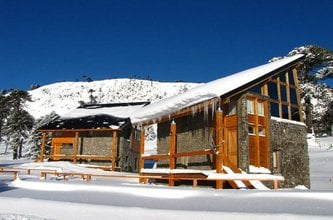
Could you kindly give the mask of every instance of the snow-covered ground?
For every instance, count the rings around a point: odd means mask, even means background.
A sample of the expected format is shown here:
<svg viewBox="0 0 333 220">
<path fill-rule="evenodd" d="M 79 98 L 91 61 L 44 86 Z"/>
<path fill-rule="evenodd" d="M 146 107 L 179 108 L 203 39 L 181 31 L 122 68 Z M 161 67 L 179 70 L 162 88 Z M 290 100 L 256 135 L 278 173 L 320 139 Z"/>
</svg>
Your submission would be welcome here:
<svg viewBox="0 0 333 220">
<path fill-rule="evenodd" d="M 114 179 L 96 178 L 88 183 L 77 177 L 72 177 L 67 180 L 50 176 L 45 180 L 39 179 L 39 173 L 35 171 L 28 175 L 21 173 L 20 178 L 15 181 L 11 180 L 11 175 L 0 174 L 0 219 L 30 219 L 34 220 L 41 219 L 129 219 L 133 218 L 148 219 L 168 219 L 172 218 L 195 219 L 307 219 L 333 219 L 333 170 L 333 149 L 328 149 L 333 143 L 333 136 L 314 140 L 309 139 L 309 144 L 311 179 L 312 190 L 286 189 L 264 191 L 258 190 L 217 190 L 210 188 L 194 188 L 181 186 L 172 188 L 166 186 L 150 184 L 146 185 L 138 184 L 136 179 Z M 59 163 L 34 163 L 24 160 L 14 161 L 10 160 L 10 155 L 1 155 L 0 166 L 28 167 L 43 168 L 77 172 L 82 171 L 104 173 L 103 171 L 63 162 Z M 4 149 L 0 147 L 0 155 Z"/>
</svg>

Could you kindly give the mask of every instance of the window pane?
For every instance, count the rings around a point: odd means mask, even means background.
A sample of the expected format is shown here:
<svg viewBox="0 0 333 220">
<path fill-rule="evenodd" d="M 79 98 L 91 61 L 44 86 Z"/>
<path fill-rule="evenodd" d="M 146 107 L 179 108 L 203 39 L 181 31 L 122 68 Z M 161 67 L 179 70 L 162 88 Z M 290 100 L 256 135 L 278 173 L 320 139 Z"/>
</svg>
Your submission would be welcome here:
<svg viewBox="0 0 333 220">
<path fill-rule="evenodd" d="M 288 70 L 289 84 L 291 85 L 295 85 L 295 81 L 293 75 L 292 69 L 290 69 Z"/>
<path fill-rule="evenodd" d="M 271 103 L 271 115 L 276 117 L 280 117 L 279 114 L 279 104 L 272 102 Z"/>
<path fill-rule="evenodd" d="M 291 109 L 292 113 L 292 120 L 299 121 L 300 121 L 299 109 L 297 108 L 293 108 Z"/>
<path fill-rule="evenodd" d="M 264 104 L 262 102 L 258 102 L 258 115 L 264 115 Z"/>
<path fill-rule="evenodd" d="M 271 97 L 273 99 L 279 100 L 278 99 L 277 84 L 274 82 L 269 82 L 267 83 L 268 87 L 268 93 L 269 97 Z"/>
<path fill-rule="evenodd" d="M 259 135 L 261 136 L 265 136 L 265 128 L 261 127 L 259 127 Z"/>
<path fill-rule="evenodd" d="M 283 73 L 281 73 L 279 77 L 280 77 L 280 81 L 282 82 L 286 82 L 286 78 L 285 73 L 284 71 Z"/>
<path fill-rule="evenodd" d="M 250 91 L 258 94 L 261 94 L 261 85 L 257 85 L 257 86 L 251 88 Z"/>
<path fill-rule="evenodd" d="M 282 105 L 282 118 L 287 119 L 289 119 L 288 110 L 288 106 L 284 105 Z"/>
<path fill-rule="evenodd" d="M 255 128 L 252 126 L 247 127 L 249 128 L 248 134 L 249 133 L 250 135 L 254 135 L 255 133 Z"/>
<path fill-rule="evenodd" d="M 282 85 L 281 85 L 280 89 L 281 87 L 281 100 L 283 101 L 287 101 L 286 86 Z"/>
<path fill-rule="evenodd" d="M 297 96 L 296 89 L 294 88 L 290 88 L 290 98 L 291 104 L 298 104 L 297 100 Z"/>
<path fill-rule="evenodd" d="M 250 114 L 254 114 L 255 113 L 254 110 L 254 104 L 253 100 L 247 100 L 247 113 Z"/>
</svg>

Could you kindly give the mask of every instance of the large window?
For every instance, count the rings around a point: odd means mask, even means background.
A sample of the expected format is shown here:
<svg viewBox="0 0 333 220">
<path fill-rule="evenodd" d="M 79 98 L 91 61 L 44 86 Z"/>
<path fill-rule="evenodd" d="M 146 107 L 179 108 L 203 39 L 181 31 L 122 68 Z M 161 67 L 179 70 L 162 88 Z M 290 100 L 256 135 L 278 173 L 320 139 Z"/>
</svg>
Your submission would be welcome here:
<svg viewBox="0 0 333 220">
<path fill-rule="evenodd" d="M 252 87 L 249 91 L 264 95 L 269 97 L 270 105 L 270 112 L 272 116 L 298 121 L 303 121 L 303 118 L 301 116 L 301 110 L 299 90 L 298 84 L 297 73 L 296 69 L 291 68 L 284 70 L 270 79 L 270 80 L 263 84 Z M 254 109 L 255 109 L 253 101 L 248 100 L 247 105 L 247 110 L 249 114 L 254 114 Z M 265 113 L 260 111 L 263 109 L 258 102 L 258 116 Z"/>
</svg>

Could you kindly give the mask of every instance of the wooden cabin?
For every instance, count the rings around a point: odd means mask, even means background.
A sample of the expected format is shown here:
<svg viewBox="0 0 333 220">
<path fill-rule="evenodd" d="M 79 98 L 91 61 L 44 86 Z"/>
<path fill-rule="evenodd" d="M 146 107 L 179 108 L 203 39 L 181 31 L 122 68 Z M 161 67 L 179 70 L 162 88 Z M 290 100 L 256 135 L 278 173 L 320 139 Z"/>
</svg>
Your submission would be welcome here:
<svg viewBox="0 0 333 220">
<path fill-rule="evenodd" d="M 303 117 L 297 73 L 298 66 L 304 55 L 296 55 L 270 63 L 246 70 L 196 87 L 181 94 L 155 102 L 145 106 L 131 117 L 132 124 L 138 128 L 152 124 L 157 123 L 157 152 L 153 155 L 144 155 L 144 143 L 141 143 L 141 151 L 140 168 L 143 168 L 144 160 L 155 160 L 157 168 L 162 171 L 154 170 L 140 169 L 142 175 L 163 175 L 163 169 L 184 171 L 189 170 L 213 170 L 217 173 L 225 173 L 227 169 L 231 169 L 235 172 L 257 173 L 261 170 L 267 170 L 276 175 L 282 175 L 285 179 L 282 187 L 293 187 L 299 185 L 310 187 L 309 174 L 309 162 L 306 137 L 306 127 L 303 121 Z M 217 187 L 222 188 L 221 181 L 217 181 Z"/>
<path fill-rule="evenodd" d="M 44 125 L 38 129 L 43 135 L 42 145 L 39 160 L 43 161 L 46 158 L 53 160 L 68 160 L 77 163 L 86 163 L 100 165 L 108 165 L 113 170 L 124 170 L 131 171 L 131 167 L 137 166 L 129 163 L 136 160 L 128 157 L 139 157 L 136 152 L 130 153 L 130 138 L 132 127 L 129 116 L 139 108 L 150 102 L 135 102 L 133 103 L 96 104 L 88 105 L 84 105 L 49 123 Z M 46 137 L 51 133 L 51 148 L 48 154 L 45 154 Z"/>
<path fill-rule="evenodd" d="M 112 164 L 112 169 L 139 173 L 140 175 L 168 179 L 169 185 L 173 185 L 176 180 L 193 180 L 193 185 L 199 180 L 211 180 L 216 181 L 216 188 L 223 188 L 223 177 L 232 185 L 231 179 L 236 177 L 219 175 L 231 172 L 253 174 L 269 171 L 273 176 L 269 180 L 276 180 L 283 176 L 285 181 L 280 185 L 284 187 L 294 187 L 298 185 L 304 185 L 310 188 L 309 173 L 309 161 L 306 137 L 307 129 L 303 121 L 303 117 L 297 71 L 304 55 L 295 55 L 280 60 L 259 66 L 218 79 L 195 87 L 181 94 L 150 103 L 134 103 L 102 105 L 89 105 L 79 108 L 65 116 L 40 128 L 43 133 L 43 141 L 40 159 L 47 157 L 54 160 L 61 160 L 66 159 L 82 163 L 107 162 Z M 157 124 L 157 151 L 146 155 L 145 127 Z M 52 149 L 50 155 L 44 155 L 45 141 L 47 133 L 52 133 Z M 154 169 L 145 169 L 144 165 L 146 161 L 155 161 Z M 212 172 L 221 176 L 209 179 L 206 172 Z"/>
</svg>

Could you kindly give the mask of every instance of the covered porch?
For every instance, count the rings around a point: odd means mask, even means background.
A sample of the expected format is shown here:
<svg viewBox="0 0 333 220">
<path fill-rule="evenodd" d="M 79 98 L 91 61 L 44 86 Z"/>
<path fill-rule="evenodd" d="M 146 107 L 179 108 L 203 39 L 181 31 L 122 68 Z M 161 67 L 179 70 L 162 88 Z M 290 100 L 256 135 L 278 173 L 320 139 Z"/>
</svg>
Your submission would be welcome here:
<svg viewBox="0 0 333 220">
<path fill-rule="evenodd" d="M 44 161 L 44 159 L 49 159 L 54 161 L 61 160 L 69 160 L 75 163 L 88 163 L 94 161 L 102 162 L 108 166 L 111 171 L 119 170 L 118 157 L 119 152 L 118 141 L 120 130 L 110 128 L 96 129 L 93 128 L 89 129 L 77 129 L 63 130 L 51 129 L 39 130 L 42 134 L 42 138 L 40 154 L 36 161 Z M 87 139 L 91 139 L 95 136 L 104 136 L 104 146 L 97 146 L 98 142 L 91 140 L 85 140 Z M 51 134 L 51 145 L 50 149 L 46 150 L 47 137 Z M 86 137 L 88 133 L 90 137 Z"/>
</svg>

